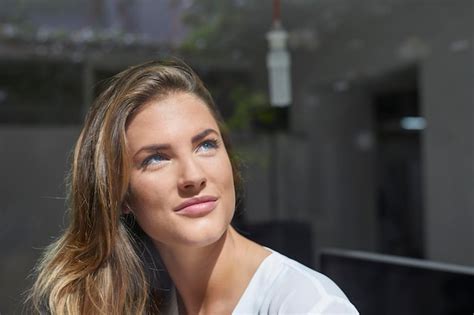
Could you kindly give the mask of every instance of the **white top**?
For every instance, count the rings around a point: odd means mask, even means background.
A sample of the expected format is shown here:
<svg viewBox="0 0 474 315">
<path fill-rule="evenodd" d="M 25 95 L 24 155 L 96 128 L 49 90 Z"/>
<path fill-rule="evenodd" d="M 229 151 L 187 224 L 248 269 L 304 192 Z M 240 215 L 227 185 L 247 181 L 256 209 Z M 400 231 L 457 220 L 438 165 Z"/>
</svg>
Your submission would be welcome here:
<svg viewBox="0 0 474 315">
<path fill-rule="evenodd" d="M 232 314 L 237 315 L 272 314 L 359 314 L 355 307 L 351 304 L 345 295 L 334 282 L 327 277 L 271 249 L 272 253 L 263 260 L 240 299 Z M 172 293 L 169 315 L 178 315 L 178 310 L 175 292 Z"/>
</svg>

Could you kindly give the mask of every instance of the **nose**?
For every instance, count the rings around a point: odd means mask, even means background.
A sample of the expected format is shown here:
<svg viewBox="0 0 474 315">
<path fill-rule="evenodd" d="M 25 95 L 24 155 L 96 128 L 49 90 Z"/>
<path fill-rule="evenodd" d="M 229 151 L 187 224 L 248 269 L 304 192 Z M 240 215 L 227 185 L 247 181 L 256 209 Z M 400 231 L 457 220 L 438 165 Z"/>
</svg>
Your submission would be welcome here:
<svg viewBox="0 0 474 315">
<path fill-rule="evenodd" d="M 207 180 L 202 168 L 199 164 L 195 159 L 191 157 L 186 160 L 182 162 L 180 176 L 178 180 L 178 186 L 181 191 L 191 193 L 197 193 L 205 187 Z"/>
</svg>

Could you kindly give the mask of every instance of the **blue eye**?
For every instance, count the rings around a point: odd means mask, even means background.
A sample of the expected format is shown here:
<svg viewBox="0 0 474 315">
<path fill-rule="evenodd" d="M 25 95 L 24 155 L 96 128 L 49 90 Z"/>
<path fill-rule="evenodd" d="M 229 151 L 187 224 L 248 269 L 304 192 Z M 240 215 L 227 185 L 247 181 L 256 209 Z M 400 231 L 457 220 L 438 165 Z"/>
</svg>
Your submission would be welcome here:
<svg viewBox="0 0 474 315">
<path fill-rule="evenodd" d="M 155 154 L 145 159 L 142 164 L 145 167 L 152 164 L 158 164 L 166 160 L 166 159 L 163 155 L 159 154 Z"/>
<path fill-rule="evenodd" d="M 213 140 L 207 140 L 203 142 L 199 145 L 198 150 L 206 152 L 214 149 L 218 148 L 218 141 L 215 139 L 211 139 Z"/>
</svg>

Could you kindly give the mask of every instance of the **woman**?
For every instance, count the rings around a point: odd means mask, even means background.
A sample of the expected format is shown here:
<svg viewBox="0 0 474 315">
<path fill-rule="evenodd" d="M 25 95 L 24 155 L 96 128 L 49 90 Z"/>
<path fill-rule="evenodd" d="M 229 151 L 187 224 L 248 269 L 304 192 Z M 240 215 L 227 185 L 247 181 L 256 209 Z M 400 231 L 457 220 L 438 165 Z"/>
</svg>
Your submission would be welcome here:
<svg viewBox="0 0 474 315">
<path fill-rule="evenodd" d="M 154 314 L 158 313 L 181 314 L 334 314 L 358 314 L 355 309 L 336 285 L 324 276 L 241 236 L 230 225 L 236 202 L 235 188 L 239 183 L 239 174 L 229 152 L 229 146 L 220 117 L 209 93 L 195 73 L 181 61 L 146 63 L 126 70 L 112 78 L 91 109 L 75 148 L 70 187 L 71 221 L 63 236 L 48 249 L 38 267 L 38 277 L 29 296 L 36 312 L 57 314 Z M 148 241 L 157 249 L 173 285 L 170 297 L 160 292 L 154 282 L 156 270 L 145 257 L 143 244 Z"/>
</svg>

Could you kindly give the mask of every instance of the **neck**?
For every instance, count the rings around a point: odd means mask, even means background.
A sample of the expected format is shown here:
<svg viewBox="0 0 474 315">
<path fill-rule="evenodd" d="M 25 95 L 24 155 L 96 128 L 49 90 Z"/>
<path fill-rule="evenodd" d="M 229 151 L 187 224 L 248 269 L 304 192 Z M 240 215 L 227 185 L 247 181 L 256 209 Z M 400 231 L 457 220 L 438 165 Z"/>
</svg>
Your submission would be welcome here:
<svg viewBox="0 0 474 315">
<path fill-rule="evenodd" d="M 239 234 L 230 226 L 218 241 L 208 246 L 197 248 L 193 247 L 179 248 L 175 246 L 167 248 L 163 245 L 157 245 L 164 263 L 176 287 L 178 295 L 178 302 L 181 302 L 188 314 L 211 313 L 231 313 L 248 283 L 247 277 L 241 275 L 245 270 L 246 253 L 251 243 Z M 251 268 L 250 279 L 255 270 Z"/>
</svg>

